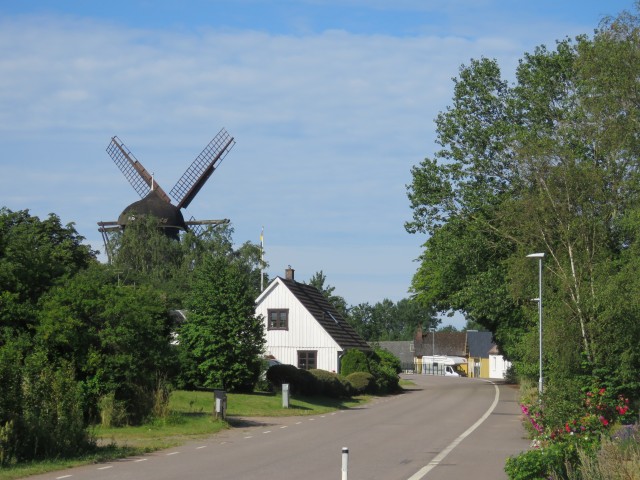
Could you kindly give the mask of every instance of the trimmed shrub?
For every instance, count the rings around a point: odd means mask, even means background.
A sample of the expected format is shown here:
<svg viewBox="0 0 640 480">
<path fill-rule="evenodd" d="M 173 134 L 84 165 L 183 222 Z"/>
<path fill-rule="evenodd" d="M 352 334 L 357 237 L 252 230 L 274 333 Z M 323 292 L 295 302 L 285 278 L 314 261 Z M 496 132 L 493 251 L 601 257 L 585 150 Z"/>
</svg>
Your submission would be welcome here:
<svg viewBox="0 0 640 480">
<path fill-rule="evenodd" d="M 367 372 L 353 372 L 345 378 L 351 385 L 355 393 L 356 394 L 375 393 L 376 388 L 376 384 L 375 379 L 373 375 Z"/>
<path fill-rule="evenodd" d="M 267 371 L 266 375 L 267 379 L 273 386 L 276 391 L 280 391 L 283 383 L 290 384 L 290 393 L 310 396 L 316 394 L 318 390 L 316 378 L 308 371 L 299 369 L 292 365 L 286 365 L 283 364 L 270 367 Z"/>
<path fill-rule="evenodd" d="M 370 372 L 369 362 L 365 353 L 359 350 L 352 349 L 347 351 L 341 358 L 340 369 L 341 374 L 346 377 L 355 372 Z"/>
<path fill-rule="evenodd" d="M 338 374 L 319 369 L 312 369 L 308 371 L 315 377 L 318 387 L 318 394 L 333 398 L 344 398 L 349 396 L 348 388 L 340 379 Z"/>
</svg>

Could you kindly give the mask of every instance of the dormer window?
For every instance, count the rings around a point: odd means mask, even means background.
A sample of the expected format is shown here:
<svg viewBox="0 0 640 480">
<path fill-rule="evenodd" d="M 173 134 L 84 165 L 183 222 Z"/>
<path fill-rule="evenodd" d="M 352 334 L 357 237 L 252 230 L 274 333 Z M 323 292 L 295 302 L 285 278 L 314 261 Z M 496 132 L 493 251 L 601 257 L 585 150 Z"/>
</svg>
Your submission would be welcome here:
<svg viewBox="0 0 640 480">
<path fill-rule="evenodd" d="M 288 330 L 288 309 L 268 309 L 268 330 Z"/>
</svg>

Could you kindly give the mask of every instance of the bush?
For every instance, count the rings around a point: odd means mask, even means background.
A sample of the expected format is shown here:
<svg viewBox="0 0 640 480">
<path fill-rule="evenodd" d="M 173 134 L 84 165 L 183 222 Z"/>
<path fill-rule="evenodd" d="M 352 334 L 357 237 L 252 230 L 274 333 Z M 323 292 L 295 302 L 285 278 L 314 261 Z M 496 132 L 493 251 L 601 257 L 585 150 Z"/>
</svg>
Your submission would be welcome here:
<svg viewBox="0 0 640 480">
<path fill-rule="evenodd" d="M 401 371 L 401 364 L 398 358 L 389 352 L 382 349 L 376 349 L 370 357 L 369 363 L 371 371 L 375 378 L 378 393 L 394 393 L 400 390 L 399 381 L 400 380 L 398 375 Z"/>
<path fill-rule="evenodd" d="M 14 404 L 15 408 L 9 416 L 4 410 L 0 419 L 0 465 L 5 466 L 12 463 L 59 456 L 63 457 L 78 454 L 91 448 L 94 444 L 87 431 L 82 412 L 82 394 L 79 383 L 74 380 L 75 374 L 70 365 L 65 363 L 60 366 L 51 365 L 44 353 L 38 352 L 25 358 L 20 372 L 12 371 L 12 378 L 20 381 L 18 389 L 14 388 L 7 390 L 8 396 L 2 395 L 2 405 Z M 6 367 L 5 358 L 0 358 L 0 366 Z"/>
<path fill-rule="evenodd" d="M 126 406 L 124 402 L 116 400 L 114 392 L 101 397 L 98 403 L 99 412 L 100 412 L 101 425 L 106 428 L 127 426 L 128 422 L 127 419 Z"/>
<path fill-rule="evenodd" d="M 341 374 L 346 377 L 355 372 L 370 372 L 369 366 L 369 362 L 365 353 L 359 350 L 352 349 L 347 351 L 341 358 L 340 369 Z"/>
<path fill-rule="evenodd" d="M 311 396 L 317 393 L 317 387 L 316 378 L 308 371 L 299 369 L 292 365 L 275 365 L 270 367 L 266 374 L 267 378 L 276 390 L 280 391 L 283 383 L 290 384 L 290 393 Z"/>
<path fill-rule="evenodd" d="M 584 392 L 582 402 L 571 402 L 571 390 L 562 395 L 559 389 L 549 391 L 556 394 L 553 398 L 558 402 L 552 407 L 547 403 L 544 410 L 538 401 L 520 405 L 526 423 L 534 438 L 536 449 L 508 459 L 505 470 L 511 480 L 520 480 L 544 478 L 566 478 L 573 472 L 577 472 L 578 476 L 573 478 L 615 478 L 613 477 L 601 477 L 581 476 L 580 472 L 586 468 L 600 468 L 591 461 L 597 459 L 601 446 L 601 439 L 609 437 L 612 425 L 626 424 L 634 418 L 627 398 L 611 394 L 604 388 L 599 388 L 594 386 Z M 631 431 L 628 427 L 624 427 L 625 437 Z M 562 414 L 566 415 L 562 422 Z"/>
<path fill-rule="evenodd" d="M 558 475 L 562 478 L 566 478 L 566 473 L 565 460 L 569 453 L 564 445 L 558 444 L 552 444 L 547 447 L 530 450 L 515 457 L 508 458 L 505 466 L 505 470 L 510 480 L 535 480 L 551 478 L 550 474 Z"/>
<path fill-rule="evenodd" d="M 318 394 L 333 398 L 344 398 L 349 396 L 349 389 L 346 384 L 341 381 L 338 374 L 319 369 L 312 369 L 308 371 L 315 377 L 318 388 Z"/>
<path fill-rule="evenodd" d="M 356 394 L 375 393 L 376 385 L 375 379 L 373 375 L 367 372 L 354 372 L 346 377 L 347 381 L 351 384 L 353 389 Z"/>
</svg>

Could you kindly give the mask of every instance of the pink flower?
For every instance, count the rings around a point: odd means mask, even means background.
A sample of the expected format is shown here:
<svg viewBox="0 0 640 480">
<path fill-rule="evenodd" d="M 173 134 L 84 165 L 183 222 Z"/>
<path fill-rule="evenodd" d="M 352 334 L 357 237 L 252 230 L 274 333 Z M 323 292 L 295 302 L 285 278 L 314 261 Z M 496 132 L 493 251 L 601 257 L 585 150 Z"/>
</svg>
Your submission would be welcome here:
<svg viewBox="0 0 640 480">
<path fill-rule="evenodd" d="M 568 423 L 566 423 L 565 426 L 565 430 L 566 432 L 570 432 L 571 430 Z"/>
<path fill-rule="evenodd" d="M 607 419 L 605 417 L 601 416 L 600 415 L 599 419 L 601 422 L 603 426 L 607 426 L 609 423 Z"/>
<path fill-rule="evenodd" d="M 601 388 L 599 391 L 599 395 L 601 395 L 601 396 L 605 394 L 606 390 L 605 388 Z"/>
<path fill-rule="evenodd" d="M 628 410 L 628 406 L 625 405 L 624 407 L 620 406 L 616 406 L 616 409 L 620 415 L 625 415 Z"/>
</svg>

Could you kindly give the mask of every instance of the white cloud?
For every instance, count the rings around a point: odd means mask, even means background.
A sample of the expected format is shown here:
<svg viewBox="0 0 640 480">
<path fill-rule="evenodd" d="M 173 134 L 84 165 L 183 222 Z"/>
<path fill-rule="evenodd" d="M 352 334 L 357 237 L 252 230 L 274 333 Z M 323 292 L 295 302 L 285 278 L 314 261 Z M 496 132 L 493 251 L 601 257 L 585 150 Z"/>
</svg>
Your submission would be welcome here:
<svg viewBox="0 0 640 480">
<path fill-rule="evenodd" d="M 402 224 L 411 217 L 404 186 L 411 181 L 409 169 L 434 151 L 434 117 L 450 103 L 452 82 L 460 64 L 481 56 L 497 58 L 509 74 L 524 50 L 564 35 L 561 27 L 540 31 L 530 19 L 511 17 L 508 22 L 491 10 L 479 18 L 474 8 L 465 13 L 455 4 L 456 26 L 425 27 L 423 35 L 355 34 L 339 29 L 292 35 L 210 28 L 184 32 L 133 28 L 73 16 L 57 17 L 6 16 L 0 23 L 0 139 L 3 145 L 0 173 L 1 203 L 14 210 L 28 208 L 36 215 L 58 212 L 64 222 L 73 221 L 95 248 L 102 248 L 95 221 L 115 219 L 125 206 L 138 198 L 103 151 L 113 135 L 118 135 L 167 191 L 222 125 L 237 139 L 237 145 L 188 209 L 197 218 L 231 218 L 238 242 L 257 241 L 261 226 L 265 225 L 274 276 L 291 263 L 307 278 L 320 269 L 349 303 L 405 297 L 423 238 L 408 236 Z M 402 2 L 402 8 L 419 9 L 425 2 Z M 501 28 L 488 28 L 495 20 Z"/>
</svg>

